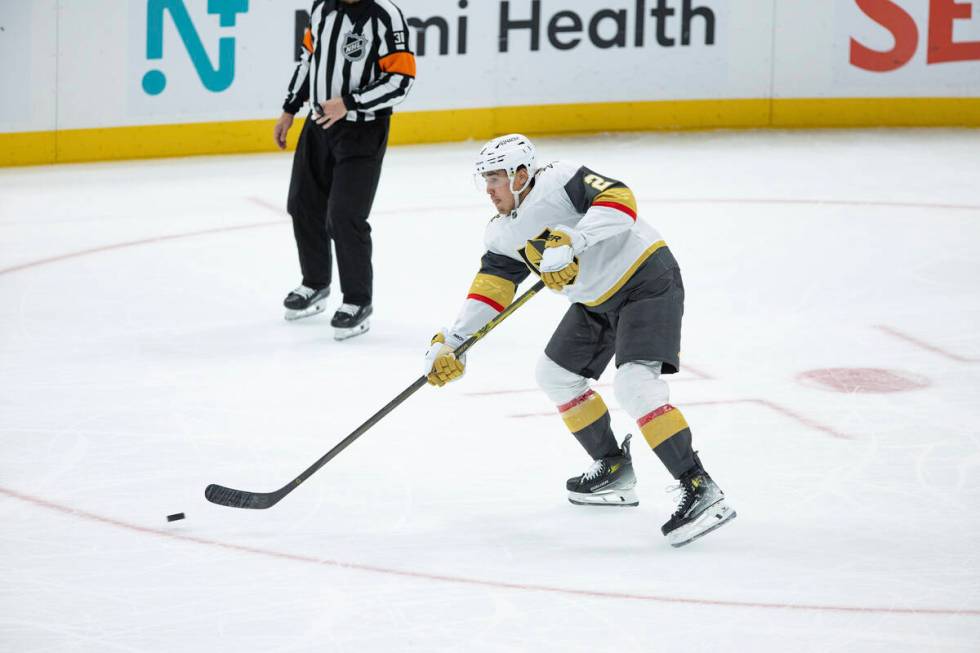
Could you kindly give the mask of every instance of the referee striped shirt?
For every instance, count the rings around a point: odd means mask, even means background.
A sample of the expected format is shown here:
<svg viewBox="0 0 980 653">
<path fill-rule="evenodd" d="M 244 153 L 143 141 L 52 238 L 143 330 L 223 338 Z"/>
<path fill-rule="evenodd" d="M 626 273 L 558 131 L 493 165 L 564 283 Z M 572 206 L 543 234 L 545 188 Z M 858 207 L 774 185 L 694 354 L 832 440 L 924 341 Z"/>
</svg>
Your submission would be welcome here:
<svg viewBox="0 0 980 653">
<path fill-rule="evenodd" d="M 406 98 L 414 82 L 416 70 L 415 58 L 409 47 L 407 24 L 399 8 L 389 0 L 363 0 L 350 4 L 337 0 L 315 0 L 304 36 L 302 56 L 290 81 L 283 110 L 295 115 L 307 100 L 311 100 L 315 111 L 320 102 L 341 96 L 348 111 L 346 120 L 358 122 L 371 121 L 377 117 L 390 115 L 394 106 Z"/>
</svg>

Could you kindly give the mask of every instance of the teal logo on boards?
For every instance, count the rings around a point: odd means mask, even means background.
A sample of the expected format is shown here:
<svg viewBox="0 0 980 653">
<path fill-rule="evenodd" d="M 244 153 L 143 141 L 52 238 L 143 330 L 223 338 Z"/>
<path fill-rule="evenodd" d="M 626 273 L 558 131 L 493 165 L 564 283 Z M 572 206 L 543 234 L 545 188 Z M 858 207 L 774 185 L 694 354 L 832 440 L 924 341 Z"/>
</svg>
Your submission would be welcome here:
<svg viewBox="0 0 980 653">
<path fill-rule="evenodd" d="M 185 0 L 147 0 L 147 35 L 146 56 L 148 61 L 162 60 L 164 56 L 164 23 L 165 13 L 169 13 L 181 39 L 202 83 L 207 90 L 217 93 L 227 90 L 235 79 L 235 48 L 236 40 L 233 36 L 219 38 L 219 55 L 217 67 L 213 65 L 185 5 Z M 246 14 L 249 9 L 249 0 L 207 0 L 207 14 L 218 16 L 221 28 L 235 27 L 238 14 Z M 142 79 L 143 90 L 150 96 L 158 95 L 166 89 L 167 77 L 161 70 L 155 69 L 146 73 Z"/>
</svg>

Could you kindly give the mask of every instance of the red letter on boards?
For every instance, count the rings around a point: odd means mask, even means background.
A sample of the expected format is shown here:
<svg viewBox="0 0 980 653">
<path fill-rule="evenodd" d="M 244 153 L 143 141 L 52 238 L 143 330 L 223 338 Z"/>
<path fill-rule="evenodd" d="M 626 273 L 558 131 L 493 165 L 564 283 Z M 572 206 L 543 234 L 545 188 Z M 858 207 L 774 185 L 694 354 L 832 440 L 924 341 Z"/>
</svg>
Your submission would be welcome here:
<svg viewBox="0 0 980 653">
<path fill-rule="evenodd" d="M 958 19 L 969 19 L 972 15 L 972 6 L 968 4 L 962 4 L 954 0 L 930 0 L 929 42 L 927 60 L 928 64 L 958 61 L 973 60 L 980 60 L 980 41 L 953 42 L 953 22 Z"/>
<path fill-rule="evenodd" d="M 900 68 L 910 61 L 914 55 L 918 45 L 918 31 L 914 19 L 899 6 L 890 0 L 854 0 L 859 8 L 867 15 L 891 32 L 896 43 L 891 51 L 883 52 L 869 49 L 852 38 L 850 42 L 850 62 L 856 67 L 875 72 L 887 72 Z"/>
</svg>

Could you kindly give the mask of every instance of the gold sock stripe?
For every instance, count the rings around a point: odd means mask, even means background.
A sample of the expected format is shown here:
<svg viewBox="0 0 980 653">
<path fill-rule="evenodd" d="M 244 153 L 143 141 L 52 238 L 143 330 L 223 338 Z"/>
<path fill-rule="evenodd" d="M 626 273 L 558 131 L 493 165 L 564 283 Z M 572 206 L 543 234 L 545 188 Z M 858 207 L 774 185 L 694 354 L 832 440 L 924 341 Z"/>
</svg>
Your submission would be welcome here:
<svg viewBox="0 0 980 653">
<path fill-rule="evenodd" d="M 582 395 L 563 405 L 558 406 L 558 410 L 570 431 L 575 433 L 584 429 L 596 422 L 609 412 L 601 396 L 590 390 Z"/>
<path fill-rule="evenodd" d="M 689 427 L 681 411 L 669 404 L 660 407 L 637 420 L 637 424 L 651 448 L 655 448 L 670 438 Z"/>
</svg>

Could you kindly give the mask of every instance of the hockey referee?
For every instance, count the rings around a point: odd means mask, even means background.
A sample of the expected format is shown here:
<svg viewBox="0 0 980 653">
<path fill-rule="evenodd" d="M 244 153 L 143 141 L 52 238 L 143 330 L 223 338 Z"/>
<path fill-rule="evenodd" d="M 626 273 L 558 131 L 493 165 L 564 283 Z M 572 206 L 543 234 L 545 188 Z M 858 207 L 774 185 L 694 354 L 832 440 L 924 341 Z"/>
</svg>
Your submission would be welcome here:
<svg viewBox="0 0 980 653">
<path fill-rule="evenodd" d="M 296 114 L 308 100 L 313 109 L 301 133 L 293 163 L 287 208 L 292 217 L 303 282 L 284 299 L 287 321 L 323 312 L 330 289 L 332 269 L 331 241 L 335 247 L 343 299 L 331 322 L 338 341 L 367 332 L 372 311 L 372 245 L 369 218 L 386 151 L 392 107 L 406 98 L 414 82 L 417 64 L 409 45 L 407 24 L 399 8 L 390 0 L 315 0 L 304 36 L 301 58 L 291 79 L 282 114 L 275 127 L 274 138 L 282 150 Z"/>
</svg>

